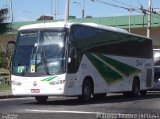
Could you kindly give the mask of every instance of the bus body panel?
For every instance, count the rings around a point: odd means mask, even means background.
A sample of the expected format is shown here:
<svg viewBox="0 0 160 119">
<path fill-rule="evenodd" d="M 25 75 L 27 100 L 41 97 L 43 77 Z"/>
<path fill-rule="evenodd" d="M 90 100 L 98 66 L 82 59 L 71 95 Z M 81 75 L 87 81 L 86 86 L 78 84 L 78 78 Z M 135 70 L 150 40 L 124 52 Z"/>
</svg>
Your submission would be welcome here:
<svg viewBox="0 0 160 119">
<path fill-rule="evenodd" d="M 41 77 L 29 77 L 13 76 L 12 74 L 11 80 L 12 78 L 11 84 L 12 82 L 12 91 L 13 95 L 54 95 L 52 94 L 57 95 L 64 95 L 65 79 L 65 74 L 61 75 L 57 75 Z M 62 82 L 63 81 L 62 85 L 61 83 L 60 85 L 60 81 Z"/>
<path fill-rule="evenodd" d="M 129 64 L 130 66 L 138 68 L 140 70 L 139 73 L 133 75 L 129 77 L 125 77 L 125 76 L 118 80 L 112 83 L 108 83 L 106 80 L 99 72 L 88 58 L 84 55 L 81 62 L 78 72 L 74 74 L 64 74 L 59 76 L 55 76 L 37 77 L 26 77 L 12 76 L 12 89 L 13 95 L 63 95 L 68 96 L 81 95 L 82 93 L 82 84 L 84 79 L 88 76 L 92 77 L 92 78 L 94 82 L 94 93 L 98 93 L 117 92 L 130 91 L 132 90 L 132 86 L 133 78 L 137 75 L 140 79 L 141 83 L 141 90 L 144 90 L 151 87 L 146 87 L 146 80 L 144 80 L 146 77 L 146 72 L 142 71 L 145 69 L 150 68 L 152 67 L 145 67 L 148 66 L 152 66 L 146 64 L 151 64 L 152 60 L 153 59 L 145 61 L 145 59 L 137 58 L 131 58 L 116 56 L 105 55 L 105 56 L 121 62 L 128 65 Z M 144 62 L 143 66 L 140 66 L 136 67 L 138 59 L 139 60 Z M 64 80 L 65 84 L 55 84 L 55 82 L 60 79 Z M 32 93 L 32 89 L 39 89 L 40 91 L 39 93 L 33 92 Z M 14 85 L 15 82 L 23 83 L 20 86 Z"/>
<path fill-rule="evenodd" d="M 53 49 L 47 52 L 42 52 L 44 49 L 38 54 L 38 49 L 35 53 L 37 58 L 31 57 L 38 61 L 33 60 L 32 62 L 43 62 L 43 64 L 40 68 L 44 70 L 45 75 L 37 76 L 27 76 L 23 75 L 23 71 L 19 72 L 19 74 L 12 73 L 11 78 L 13 95 L 30 95 L 34 96 L 41 95 L 48 95 L 77 96 L 82 95 L 82 88 L 83 82 L 88 76 L 93 80 L 94 94 L 112 92 L 121 92 L 132 91 L 132 86 L 134 78 L 138 78 L 140 82 L 140 90 L 146 90 L 152 88 L 153 70 L 153 58 L 152 43 L 151 39 L 146 38 L 141 36 L 130 34 L 126 32 L 119 30 L 112 30 L 101 27 L 97 25 L 76 24 L 72 23 L 73 24 L 60 24 L 61 29 L 65 29 L 65 35 L 67 36 L 63 35 L 64 40 L 58 44 L 61 47 L 65 47 L 64 54 L 65 54 L 64 58 L 61 57 L 66 64 L 63 68 L 66 68 L 64 73 L 58 74 L 50 74 L 48 65 L 55 65 L 58 60 L 52 59 L 48 62 L 56 61 L 53 63 L 47 64 L 45 60 L 43 55 L 46 53 L 50 53 Z M 36 35 L 39 36 L 38 40 L 41 39 L 42 34 L 46 29 L 50 31 L 53 29 L 59 28 L 58 24 L 50 23 L 47 26 L 47 22 L 46 24 L 33 25 L 27 26 L 22 27 L 19 32 L 22 32 L 28 30 L 38 31 Z M 76 63 L 70 67 L 68 66 L 73 63 L 69 61 L 70 58 L 72 62 L 74 57 L 76 57 Z M 32 46 L 36 49 L 38 46 L 39 41 Z M 31 73 L 36 73 L 35 64 Z M 53 33 L 48 32 L 44 35 L 52 35 Z M 56 34 L 60 38 L 60 32 Z M 54 45 L 57 42 L 53 41 Z M 22 67 L 24 71 L 25 67 Z M 66 34 L 66 29 L 68 30 Z M 49 44 L 48 42 L 46 46 Z M 57 45 L 53 47 L 57 47 Z"/>
<path fill-rule="evenodd" d="M 122 74 L 126 72 L 118 71 L 120 70 L 116 69 L 116 66 L 111 65 L 101 59 L 97 59 L 100 60 L 102 64 L 97 64 L 100 65 L 106 65 L 106 67 L 111 68 L 108 70 L 114 70 L 116 75 L 116 73 L 120 73 L 121 76 L 120 79 L 108 79 L 112 77 L 107 77 L 105 78 L 106 75 L 101 73 L 108 73 L 101 71 L 104 69 L 100 69 L 96 68 L 97 67 L 93 65 L 91 60 L 85 55 L 82 59 L 78 73 L 78 79 L 76 79 L 81 81 L 75 84 L 82 84 L 82 81 L 86 78 L 84 77 L 91 76 L 94 81 L 94 93 L 101 93 L 112 92 L 116 92 L 131 91 L 132 89 L 132 83 L 135 76 L 139 77 L 140 82 L 140 86 L 141 90 L 145 90 L 151 88 L 152 86 L 152 85 L 149 87 L 146 86 L 146 80 L 145 80 L 147 76 L 147 69 L 152 69 L 153 66 L 152 59 L 148 60 L 149 59 L 135 58 L 125 57 L 117 56 L 105 55 L 105 57 L 108 57 L 119 63 L 123 63 L 121 64 L 119 64 L 125 66 L 121 69 L 126 69 L 123 71 L 132 70 L 134 71 L 128 75 Z M 140 62 L 136 62 L 139 61 L 143 63 L 139 65 L 137 64 Z M 153 73 L 150 77 L 151 80 L 153 76 Z M 77 90 L 77 92 L 80 91 L 82 90 Z M 103 68 L 103 67 L 104 66 L 100 67 Z M 126 68 L 129 67 L 129 69 Z M 126 73 L 128 73 L 127 71 Z M 79 94 L 78 92 L 77 94 Z"/>
</svg>

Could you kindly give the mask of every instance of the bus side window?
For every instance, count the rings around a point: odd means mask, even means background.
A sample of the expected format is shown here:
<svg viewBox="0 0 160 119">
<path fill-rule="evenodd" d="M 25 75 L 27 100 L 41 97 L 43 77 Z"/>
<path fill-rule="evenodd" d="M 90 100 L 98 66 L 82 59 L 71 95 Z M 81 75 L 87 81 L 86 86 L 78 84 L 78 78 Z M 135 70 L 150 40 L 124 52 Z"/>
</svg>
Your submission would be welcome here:
<svg viewBox="0 0 160 119">
<path fill-rule="evenodd" d="M 73 73 L 77 72 L 77 53 L 75 48 L 74 47 L 70 47 L 69 53 L 69 57 L 71 61 L 68 63 L 68 73 Z"/>
</svg>

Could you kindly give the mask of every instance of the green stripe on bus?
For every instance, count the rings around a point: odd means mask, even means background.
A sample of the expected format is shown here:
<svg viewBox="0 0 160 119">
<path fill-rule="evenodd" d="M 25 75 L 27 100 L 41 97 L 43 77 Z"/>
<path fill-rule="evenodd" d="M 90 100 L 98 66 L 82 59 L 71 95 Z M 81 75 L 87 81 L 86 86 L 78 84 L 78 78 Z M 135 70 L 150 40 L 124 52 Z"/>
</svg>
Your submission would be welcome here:
<svg viewBox="0 0 160 119">
<path fill-rule="evenodd" d="M 49 77 L 42 80 L 40 81 L 50 81 L 56 78 L 58 76 L 53 76 L 55 77 Z"/>
<path fill-rule="evenodd" d="M 86 55 L 88 58 L 96 68 L 101 75 L 109 85 L 110 85 L 119 81 L 123 79 L 123 76 L 122 76 L 116 72 L 108 66 L 103 62 L 98 59 L 91 54 L 87 53 L 89 54 L 86 54 Z"/>
<path fill-rule="evenodd" d="M 127 76 L 125 77 L 130 77 L 134 75 L 136 75 L 142 72 L 141 70 L 126 64 L 113 59 L 100 54 L 95 54 L 102 59 L 116 69 L 120 72 L 124 74 L 123 75 Z"/>
</svg>

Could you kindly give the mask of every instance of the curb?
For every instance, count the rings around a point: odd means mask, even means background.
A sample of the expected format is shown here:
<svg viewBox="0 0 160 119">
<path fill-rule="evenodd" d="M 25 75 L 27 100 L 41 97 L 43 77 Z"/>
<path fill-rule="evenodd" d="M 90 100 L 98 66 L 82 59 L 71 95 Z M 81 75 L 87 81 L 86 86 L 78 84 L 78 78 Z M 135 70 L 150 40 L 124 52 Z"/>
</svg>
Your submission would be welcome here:
<svg viewBox="0 0 160 119">
<path fill-rule="evenodd" d="M 14 98 L 15 97 L 12 93 L 11 90 L 1 90 L 0 93 L 0 99 L 10 98 Z"/>
<path fill-rule="evenodd" d="M 21 98 L 25 96 L 15 96 L 11 94 L 12 95 L 0 95 L 0 99 L 4 99 L 15 98 Z"/>
<path fill-rule="evenodd" d="M 2 95 L 1 97 L 0 95 L 0 99 L 4 99 L 11 98 L 15 98 L 15 96 L 11 95 Z"/>
</svg>

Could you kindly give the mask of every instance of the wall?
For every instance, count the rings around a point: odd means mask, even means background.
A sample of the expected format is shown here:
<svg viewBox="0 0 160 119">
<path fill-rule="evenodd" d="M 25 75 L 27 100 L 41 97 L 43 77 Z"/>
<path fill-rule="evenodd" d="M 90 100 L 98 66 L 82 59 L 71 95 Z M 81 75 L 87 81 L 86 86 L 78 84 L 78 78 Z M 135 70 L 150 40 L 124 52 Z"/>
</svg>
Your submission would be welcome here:
<svg viewBox="0 0 160 119">
<path fill-rule="evenodd" d="M 159 47 L 160 49 L 160 27 L 153 27 L 155 28 L 151 28 L 151 37 L 153 41 L 153 46 L 155 47 Z M 133 28 L 132 30 L 131 28 L 131 33 L 139 34 L 140 35 L 147 36 L 147 28 Z"/>
</svg>

